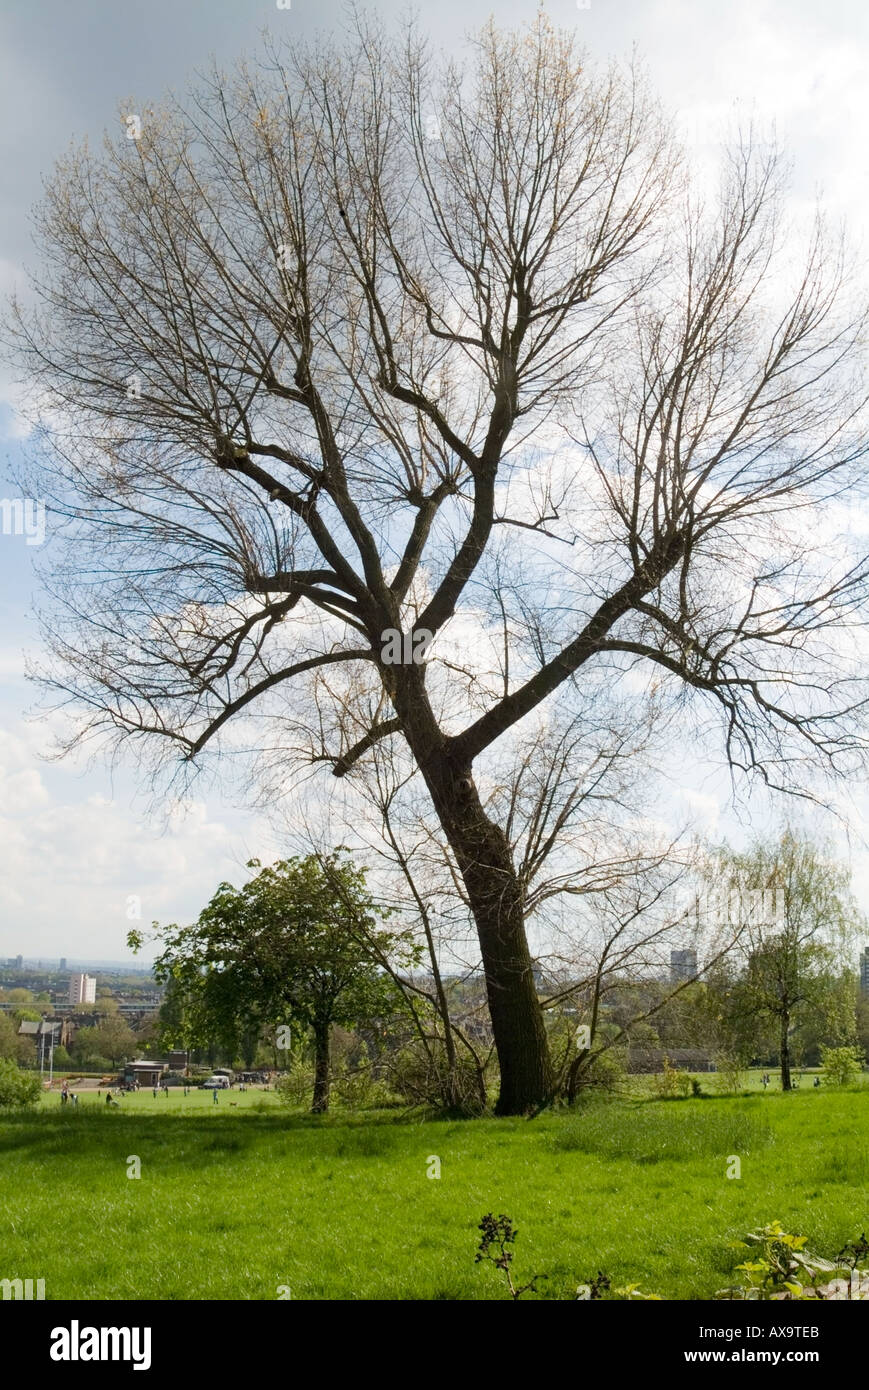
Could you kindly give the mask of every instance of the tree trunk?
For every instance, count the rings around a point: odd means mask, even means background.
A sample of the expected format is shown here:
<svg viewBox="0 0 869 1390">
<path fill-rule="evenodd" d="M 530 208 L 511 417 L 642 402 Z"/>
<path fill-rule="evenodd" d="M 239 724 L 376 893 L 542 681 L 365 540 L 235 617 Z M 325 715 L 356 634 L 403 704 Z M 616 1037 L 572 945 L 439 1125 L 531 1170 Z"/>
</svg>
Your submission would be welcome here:
<svg viewBox="0 0 869 1390">
<path fill-rule="evenodd" d="M 780 1068 L 782 1091 L 788 1091 L 792 1090 L 791 1073 L 791 1063 L 789 1041 L 789 1030 L 790 1016 L 789 1011 L 783 1013 L 780 1017 Z"/>
<path fill-rule="evenodd" d="M 500 1071 L 500 1091 L 495 1113 L 503 1115 L 525 1114 L 551 1101 L 554 1087 L 554 1075 L 542 1012 L 536 990 L 525 929 L 522 892 L 505 833 L 486 816 L 469 765 L 455 758 L 434 717 L 425 688 L 424 666 L 383 667 L 384 679 L 406 736 L 429 790 L 439 820 L 461 871 L 477 930 L 486 983 L 487 998 Z"/>
<path fill-rule="evenodd" d="M 569 1106 L 574 1106 L 579 1088 L 579 1079 L 581 1070 L 587 1056 L 587 1050 L 583 1050 L 571 1061 L 568 1071 L 566 1091 L 566 1098 Z"/>
<path fill-rule="evenodd" d="M 486 816 L 469 770 L 458 776 L 445 762 L 439 770 L 436 807 L 461 871 L 478 932 L 494 1040 L 500 1068 L 500 1090 L 496 1114 L 524 1114 L 550 1101 L 553 1089 L 553 1072 L 542 1012 L 536 990 L 525 929 L 521 890 L 504 833 Z"/>
<path fill-rule="evenodd" d="M 315 1076 L 311 1113 L 325 1113 L 328 1109 L 330 1093 L 330 1078 L 329 1026 L 318 1024 L 314 1028 L 315 1054 Z"/>
</svg>

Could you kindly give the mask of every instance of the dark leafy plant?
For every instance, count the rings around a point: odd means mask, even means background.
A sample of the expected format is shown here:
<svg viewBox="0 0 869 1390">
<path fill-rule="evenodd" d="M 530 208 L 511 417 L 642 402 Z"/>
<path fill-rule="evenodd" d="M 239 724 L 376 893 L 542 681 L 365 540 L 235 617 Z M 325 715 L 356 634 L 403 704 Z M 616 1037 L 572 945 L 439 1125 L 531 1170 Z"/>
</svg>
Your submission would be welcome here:
<svg viewBox="0 0 869 1390">
<path fill-rule="evenodd" d="M 485 1260 L 491 1262 L 495 1268 L 503 1272 L 508 1286 L 511 1298 L 516 1301 L 525 1292 L 538 1292 L 536 1285 L 539 1280 L 547 1278 L 546 1274 L 535 1274 L 528 1283 L 517 1286 L 513 1280 L 511 1268 L 515 1252 L 507 1247 L 515 1243 L 517 1233 L 510 1218 L 503 1213 L 496 1217 L 491 1213 L 487 1213 L 480 1222 L 478 1228 L 482 1234 L 475 1258 L 475 1264 Z"/>
</svg>

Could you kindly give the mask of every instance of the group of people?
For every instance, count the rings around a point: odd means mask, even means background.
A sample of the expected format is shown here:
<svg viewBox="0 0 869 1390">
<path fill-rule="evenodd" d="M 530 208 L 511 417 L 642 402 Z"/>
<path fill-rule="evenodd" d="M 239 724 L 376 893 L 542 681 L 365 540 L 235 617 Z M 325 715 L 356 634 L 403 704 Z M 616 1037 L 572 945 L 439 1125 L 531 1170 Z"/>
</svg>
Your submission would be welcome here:
<svg viewBox="0 0 869 1390">
<path fill-rule="evenodd" d="M 765 1090 L 771 1082 L 770 1073 L 765 1073 L 760 1079 Z M 792 1083 L 794 1088 L 798 1088 L 802 1079 L 802 1073 L 798 1076 L 793 1076 Z M 813 1084 L 815 1088 L 819 1088 L 821 1084 L 821 1076 L 815 1075 Z"/>
<path fill-rule="evenodd" d="M 78 1103 L 78 1095 L 70 1090 L 68 1081 L 64 1080 L 61 1086 L 61 1104 L 65 1105 L 71 1102 L 75 1107 Z M 140 1088 L 140 1083 L 136 1080 L 119 1086 L 120 1092 L 138 1092 Z M 168 1099 L 169 1087 L 164 1081 L 152 1087 L 154 1099 L 161 1091 Z M 106 1095 L 106 1102 L 108 1106 L 119 1105 L 110 1087 Z M 213 1104 L 218 1104 L 218 1087 L 212 1089 Z M 186 1081 L 183 1086 L 183 1096 L 188 1097 L 191 1088 Z M 246 1091 L 247 1087 L 244 1082 L 239 1082 L 239 1091 Z M 763 1081 L 765 1086 L 770 1078 L 764 1076 Z M 99 1097 L 103 1094 L 101 1086 L 97 1093 Z M 264 1089 L 269 1089 L 267 1084 Z"/>
</svg>

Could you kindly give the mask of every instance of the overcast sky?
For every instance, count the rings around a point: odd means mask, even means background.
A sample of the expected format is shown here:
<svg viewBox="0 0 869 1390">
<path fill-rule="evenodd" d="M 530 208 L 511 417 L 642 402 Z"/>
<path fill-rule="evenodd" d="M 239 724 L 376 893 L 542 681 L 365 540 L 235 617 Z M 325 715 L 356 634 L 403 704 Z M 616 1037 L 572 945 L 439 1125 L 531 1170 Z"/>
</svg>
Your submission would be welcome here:
<svg viewBox="0 0 869 1390">
<path fill-rule="evenodd" d="M 209 793 L 165 826 L 147 811 L 133 767 L 107 771 L 42 762 L 49 735 L 44 722 L 27 722 L 25 712 L 35 698 L 23 679 L 23 652 L 33 648 L 31 550 L 20 536 L 0 536 L 0 955 L 124 958 L 129 898 L 141 898 L 142 920 L 189 920 L 223 877 L 241 877 L 241 866 L 253 853 L 267 859 L 279 846 L 262 819 Z M 556 24 L 575 25 L 593 58 L 626 57 L 635 44 L 661 96 L 676 113 L 700 160 L 714 159 L 718 133 L 737 117 L 772 123 L 794 159 L 794 207 L 808 207 L 819 190 L 834 215 L 846 217 L 852 240 L 863 245 L 869 194 L 866 142 L 869 129 L 869 7 L 856 0 L 666 0 L 550 0 L 545 9 Z M 136 108 L 170 88 L 181 89 L 212 54 L 225 63 L 256 48 L 262 29 L 302 35 L 340 23 L 342 6 L 329 0 L 293 0 L 288 10 L 266 0 L 39 0 L 4 0 L 0 21 L 0 166 L 0 288 L 9 288 L 31 260 L 28 210 L 40 193 L 40 180 L 73 137 L 98 137 L 128 98 Z M 509 25 L 533 17 L 535 5 L 517 1 L 443 0 L 417 10 L 438 45 L 457 50 L 468 31 L 491 15 Z M 706 831 L 734 831 L 719 783 L 699 769 L 672 793 L 674 821 L 691 805 Z M 9 477 L 28 442 L 14 409 L 15 393 L 4 374 L 0 379 L 0 498 L 17 496 Z M 853 861 L 863 903 L 869 907 L 869 856 L 858 844 Z M 857 827 L 866 810 L 863 788 L 855 788 Z M 388 18 L 406 7 L 387 0 L 376 8 Z"/>
</svg>

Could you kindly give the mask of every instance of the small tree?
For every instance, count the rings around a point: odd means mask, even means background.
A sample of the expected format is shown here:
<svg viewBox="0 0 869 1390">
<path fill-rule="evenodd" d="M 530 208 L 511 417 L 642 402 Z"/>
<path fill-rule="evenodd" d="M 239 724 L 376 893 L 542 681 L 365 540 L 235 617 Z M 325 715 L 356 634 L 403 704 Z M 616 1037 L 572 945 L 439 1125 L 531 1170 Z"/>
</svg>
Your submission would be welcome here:
<svg viewBox="0 0 869 1390">
<path fill-rule="evenodd" d="M 847 1018 L 843 1013 L 843 997 L 834 968 L 860 918 L 849 889 L 849 874 L 807 837 L 787 829 L 776 839 L 758 841 L 743 855 L 722 851 L 718 868 L 731 879 L 733 910 L 745 916 L 738 939 L 745 971 L 731 997 L 731 1007 L 740 1015 L 776 1025 L 782 1088 L 790 1091 L 794 1028 L 804 1018 L 814 1015 L 836 1042 L 855 1033 L 853 1001 Z M 774 911 L 770 920 L 757 920 L 756 903 L 763 896 Z"/>
<path fill-rule="evenodd" d="M 379 952 L 407 958 L 414 952 L 406 933 L 390 933 L 380 925 L 390 912 L 375 903 L 366 889 L 365 873 L 337 852 L 323 859 L 317 856 L 284 860 L 262 870 L 240 890 L 224 882 L 192 927 L 169 926 L 161 933 L 165 949 L 154 965 L 156 978 L 173 982 L 185 1009 L 190 1034 L 201 1039 L 219 1038 L 233 1057 L 238 1054 L 241 1038 L 270 1024 L 299 1025 L 313 1036 L 315 1063 L 313 1113 L 327 1111 L 330 1091 L 329 1031 L 334 1024 L 353 1025 L 394 1013 L 402 1001 L 392 979 L 376 965 Z M 134 950 L 142 943 L 138 932 L 129 937 Z M 260 869 L 259 861 L 251 860 L 247 867 Z"/>
<path fill-rule="evenodd" d="M 851 1046 L 837 1047 L 828 1047 L 821 1045 L 822 1066 L 826 1080 L 832 1085 L 843 1086 L 853 1083 L 860 1074 L 863 1063 L 863 1057 L 859 1048 Z"/>
<path fill-rule="evenodd" d="M 41 1083 L 38 1076 L 21 1071 L 11 1060 L 3 1059 L 0 1063 L 0 1109 L 28 1108 L 37 1105 L 41 1094 Z"/>
</svg>

